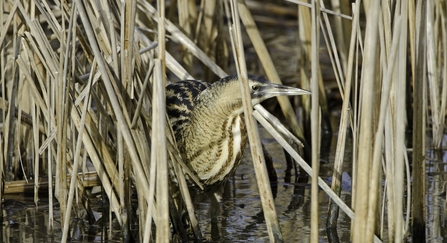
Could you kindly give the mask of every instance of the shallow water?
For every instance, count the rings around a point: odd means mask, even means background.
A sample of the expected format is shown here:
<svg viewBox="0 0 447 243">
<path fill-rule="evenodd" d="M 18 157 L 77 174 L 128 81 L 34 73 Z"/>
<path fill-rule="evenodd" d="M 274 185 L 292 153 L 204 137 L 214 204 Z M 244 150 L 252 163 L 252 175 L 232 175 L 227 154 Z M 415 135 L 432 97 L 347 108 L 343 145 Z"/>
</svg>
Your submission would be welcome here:
<svg viewBox="0 0 447 243">
<path fill-rule="evenodd" d="M 205 242 L 265 242 L 269 241 L 254 173 L 249 150 L 247 150 L 243 161 L 233 177 L 227 182 L 219 209 L 210 209 L 210 201 L 208 197 L 199 193 L 194 196 L 196 211 L 203 237 Z M 309 242 L 310 230 L 310 197 L 311 191 L 307 176 L 292 169 L 289 182 L 283 149 L 261 128 L 262 140 L 273 159 L 275 169 L 278 177 L 277 192 L 275 199 L 276 210 L 285 242 Z M 55 205 L 55 214 L 54 233 L 50 235 L 48 225 L 48 204 L 45 197 L 41 197 L 39 207 L 35 208 L 32 196 L 23 196 L 5 195 L 6 199 L 3 206 L 3 221 L 2 238 L 3 242 L 60 242 L 62 234 L 61 232 L 58 205 Z M 447 151 L 443 150 L 427 150 L 427 238 L 432 242 L 446 242 L 447 236 L 446 198 L 445 194 L 447 177 Z M 78 218 L 73 218 L 71 222 L 70 235 L 78 240 L 75 242 L 122 242 L 121 233 L 115 220 L 110 233 L 108 220 L 101 220 L 92 225 Z M 320 175 L 324 180 L 329 182 L 335 148 L 336 136 L 333 135 L 331 145 L 325 149 L 330 153 L 322 153 L 322 162 L 320 168 Z M 327 207 L 329 197 L 320 189 L 319 198 L 320 224 L 319 232 L 320 242 L 329 242 L 325 226 Z M 344 213 L 340 213 L 336 232 L 340 242 L 349 242 L 351 220 Z M 345 172 L 342 198 L 349 206 L 351 201 L 350 186 L 350 176 Z M 210 210 L 218 213 L 217 222 L 211 223 Z M 97 212 L 101 211 L 101 200 L 93 201 Z M 344 171 L 350 172 L 350 165 L 346 163 Z M 78 210 L 77 215 L 82 216 L 82 210 Z M 348 149 L 346 156 L 351 157 Z"/>
<path fill-rule="evenodd" d="M 217 225 L 211 223 L 210 212 L 210 201 L 208 197 L 200 193 L 193 197 L 196 204 L 197 215 L 205 242 L 268 242 L 268 236 L 256 183 L 254 171 L 250 156 L 250 152 L 247 148 L 243 161 L 233 177 L 226 184 L 220 206 L 219 210 Z M 305 174 L 296 174 L 293 168 L 291 172 L 290 181 L 286 181 L 286 165 L 282 148 L 265 131 L 261 130 L 264 144 L 273 158 L 274 166 L 278 177 L 277 192 L 275 199 L 275 203 L 279 221 L 285 242 L 307 242 L 310 232 L 310 186 L 307 182 L 308 178 Z M 3 242 L 59 242 L 62 236 L 58 214 L 58 205 L 55 206 L 55 213 L 54 234 L 50 235 L 48 227 L 48 205 L 45 198 L 41 198 L 40 206 L 35 208 L 32 195 L 26 197 L 6 195 L 9 200 L 4 204 L 3 219 Z M 73 218 L 70 230 L 71 236 L 77 238 L 77 242 L 121 242 L 121 234 L 117 227 L 113 228 L 111 235 L 108 231 L 108 224 L 95 223 L 92 227 L 86 222 L 78 218 Z M 320 232 L 321 242 L 327 242 L 325 225 L 328 198 L 322 190 L 320 195 Z M 338 234 L 342 242 L 347 242 L 349 238 L 350 219 L 341 212 L 339 223 Z M 331 163 L 321 163 L 321 175 L 325 181 L 330 175 Z M 349 204 L 350 194 L 345 191 L 341 197 Z M 101 212 L 99 200 L 96 204 L 96 210 Z M 332 157 L 332 151 L 328 156 Z M 78 211 L 78 215 L 83 213 Z"/>
<path fill-rule="evenodd" d="M 427 198 L 428 206 L 426 211 L 427 215 L 426 220 L 427 227 L 426 234 L 431 242 L 447 242 L 447 219 L 446 215 L 447 205 L 446 187 L 447 177 L 447 133 L 444 137 L 442 148 L 441 150 L 427 150 L 426 156 L 427 160 L 427 181 L 426 185 L 427 189 Z"/>
<path fill-rule="evenodd" d="M 246 150 L 243 161 L 233 177 L 229 180 L 224 190 L 217 227 L 212 227 L 209 209 L 209 199 L 197 197 L 201 201 L 196 206 L 199 216 L 200 224 L 204 238 L 210 241 L 217 240 L 221 242 L 269 242 L 266 226 L 262 212 L 262 208 L 252 163 L 250 157 L 250 151 Z M 292 168 L 291 182 L 287 182 L 286 169 L 287 169 L 282 148 L 263 130 L 261 137 L 264 137 L 263 142 L 273 159 L 275 169 L 278 177 L 277 192 L 275 199 L 276 210 L 285 242 L 308 242 L 310 233 L 310 200 L 311 190 L 310 185 L 306 181 L 311 178 L 301 173 L 296 174 Z M 329 197 L 320 189 L 319 197 L 320 223 L 320 242 L 328 242 L 325 226 L 328 201 Z M 341 212 L 337 232 L 341 242 L 349 242 L 350 218 Z M 328 181 L 330 174 L 331 163 L 322 163 L 320 172 L 322 179 Z M 350 192 L 344 191 L 342 195 L 343 200 L 349 205 L 351 198 Z M 350 189 L 350 185 L 346 185 L 346 189 Z M 345 182 L 350 180 L 345 176 Z M 329 153 L 330 158 L 334 153 Z"/>
<path fill-rule="evenodd" d="M 50 234 L 49 221 L 48 217 L 49 213 L 48 201 L 45 197 L 41 197 L 40 206 L 36 208 L 32 196 L 6 195 L 3 209 L 2 242 L 6 243 L 25 242 L 60 242 L 62 237 L 60 217 L 59 205 L 55 205 L 54 210 L 54 231 Z M 102 225 L 101 220 L 92 225 L 80 218 L 72 217 L 70 224 L 70 236 L 72 241 L 79 242 L 122 242 L 121 237 L 121 233 L 115 226 L 110 233 L 106 224 Z M 83 212 L 78 212 L 80 216 Z"/>
</svg>

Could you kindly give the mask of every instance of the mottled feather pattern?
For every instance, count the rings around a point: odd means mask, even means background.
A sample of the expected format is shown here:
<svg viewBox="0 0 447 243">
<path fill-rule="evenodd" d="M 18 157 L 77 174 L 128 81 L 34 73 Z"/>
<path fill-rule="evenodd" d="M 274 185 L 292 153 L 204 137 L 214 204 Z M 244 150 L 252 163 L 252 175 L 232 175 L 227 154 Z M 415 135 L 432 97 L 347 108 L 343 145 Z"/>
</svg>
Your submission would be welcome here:
<svg viewBox="0 0 447 243">
<path fill-rule="evenodd" d="M 197 175 L 207 188 L 222 185 L 234 172 L 240 163 L 247 140 L 247 135 L 243 115 L 242 98 L 239 79 L 236 75 L 232 75 L 211 84 L 193 80 L 181 81 L 167 86 L 167 110 L 175 135 L 179 150 L 184 161 Z M 251 90 L 252 105 L 258 104 L 264 100 L 281 94 L 292 95 L 306 93 L 299 89 L 273 84 L 261 77 L 249 75 L 249 86 Z"/>
<path fill-rule="evenodd" d="M 244 118 L 242 114 L 240 114 L 235 117 L 226 121 L 227 122 L 222 129 L 223 136 L 228 136 L 228 148 L 233 147 L 233 149 L 229 149 L 226 161 L 223 163 L 222 167 L 217 174 L 207 179 L 206 184 L 213 184 L 215 183 L 220 184 L 228 179 L 228 177 L 232 175 L 239 165 L 242 159 L 243 153 L 245 149 L 245 145 L 247 142 L 247 137 Z M 235 123 L 239 123 L 240 133 L 240 140 L 236 142 L 235 135 L 231 129 L 238 125 Z M 219 156 L 221 155 L 221 150 L 226 148 L 220 147 Z"/>
<path fill-rule="evenodd" d="M 167 112 L 171 122 L 174 131 L 177 131 L 179 127 L 184 125 L 185 121 L 189 118 L 194 106 L 194 100 L 198 95 L 201 92 L 211 85 L 208 83 L 195 80 L 186 80 L 170 84 L 166 88 L 166 96 Z"/>
<path fill-rule="evenodd" d="M 239 165 L 247 139 L 243 117 L 240 112 L 234 113 L 234 111 L 242 106 L 241 101 L 233 101 L 230 103 L 223 103 L 217 102 L 220 96 L 224 96 L 225 85 L 237 78 L 236 76 L 229 76 L 213 84 L 192 80 L 181 81 L 168 85 L 166 89 L 166 96 L 167 112 L 169 116 L 181 154 L 186 163 L 194 170 L 203 181 L 205 185 L 219 185 L 229 177 Z M 213 85 L 213 90 L 206 90 Z"/>
</svg>

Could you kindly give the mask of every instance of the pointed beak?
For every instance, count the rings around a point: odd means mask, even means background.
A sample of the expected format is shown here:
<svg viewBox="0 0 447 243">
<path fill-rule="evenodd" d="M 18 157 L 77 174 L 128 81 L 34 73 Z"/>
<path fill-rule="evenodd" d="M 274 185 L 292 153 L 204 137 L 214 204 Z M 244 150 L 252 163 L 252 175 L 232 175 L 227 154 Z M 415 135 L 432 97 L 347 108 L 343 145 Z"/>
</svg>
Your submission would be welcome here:
<svg viewBox="0 0 447 243">
<path fill-rule="evenodd" d="M 303 95 L 307 95 L 311 94 L 309 91 L 298 88 L 282 85 L 281 84 L 269 83 L 268 85 L 262 86 L 253 92 L 252 97 L 253 98 L 257 99 L 264 100 L 277 96 L 288 96 Z"/>
</svg>

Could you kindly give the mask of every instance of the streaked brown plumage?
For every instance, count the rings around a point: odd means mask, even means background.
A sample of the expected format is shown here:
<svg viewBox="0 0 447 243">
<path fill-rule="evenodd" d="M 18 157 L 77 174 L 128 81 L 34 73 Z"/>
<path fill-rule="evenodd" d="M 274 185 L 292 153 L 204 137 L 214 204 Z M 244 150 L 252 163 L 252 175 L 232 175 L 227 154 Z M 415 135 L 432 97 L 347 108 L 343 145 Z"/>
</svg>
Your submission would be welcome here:
<svg viewBox="0 0 447 243">
<path fill-rule="evenodd" d="M 166 89 L 167 102 L 167 110 L 182 158 L 192 169 L 202 181 L 205 186 L 219 185 L 227 180 L 229 176 L 233 173 L 240 163 L 247 140 L 239 81 L 237 75 L 232 75 L 211 84 L 195 80 L 182 81 L 168 85 Z M 249 86 L 251 90 L 252 105 L 257 104 L 269 98 L 280 95 L 296 95 L 309 94 L 308 91 L 282 85 L 274 84 L 261 77 L 249 75 Z"/>
</svg>

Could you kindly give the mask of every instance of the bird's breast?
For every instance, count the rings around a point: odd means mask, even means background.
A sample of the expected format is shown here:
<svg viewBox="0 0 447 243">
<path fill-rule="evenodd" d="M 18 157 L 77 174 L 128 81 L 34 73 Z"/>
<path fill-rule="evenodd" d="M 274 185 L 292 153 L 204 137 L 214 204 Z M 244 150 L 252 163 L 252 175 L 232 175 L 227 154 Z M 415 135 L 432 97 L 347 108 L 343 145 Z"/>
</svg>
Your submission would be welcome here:
<svg viewBox="0 0 447 243">
<path fill-rule="evenodd" d="M 184 141 L 180 145 L 185 149 L 181 149 L 185 160 L 194 170 L 205 185 L 212 185 L 219 182 L 224 181 L 233 173 L 240 163 L 247 140 L 247 136 L 246 132 L 244 119 L 241 113 L 236 115 L 230 116 L 225 119 L 221 120 L 217 123 L 215 122 L 206 127 L 206 124 L 192 128 L 195 131 L 191 131 L 188 138 L 194 138 L 194 140 Z"/>
</svg>

